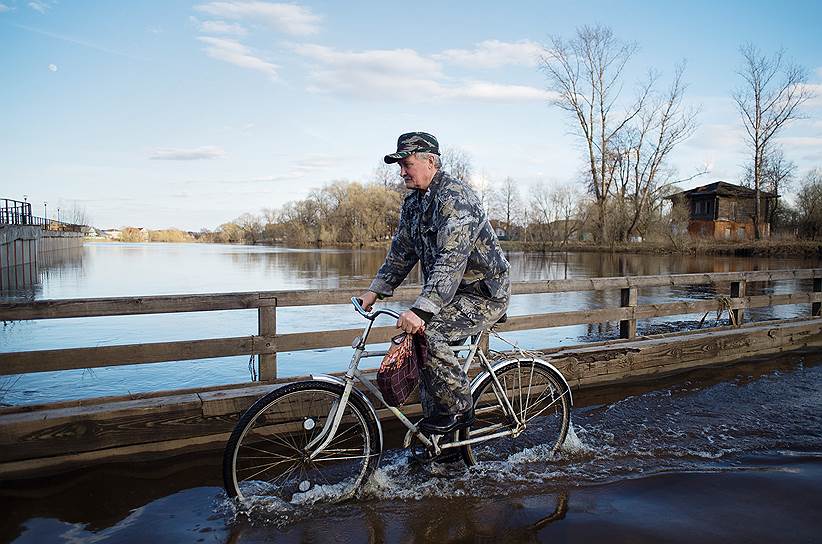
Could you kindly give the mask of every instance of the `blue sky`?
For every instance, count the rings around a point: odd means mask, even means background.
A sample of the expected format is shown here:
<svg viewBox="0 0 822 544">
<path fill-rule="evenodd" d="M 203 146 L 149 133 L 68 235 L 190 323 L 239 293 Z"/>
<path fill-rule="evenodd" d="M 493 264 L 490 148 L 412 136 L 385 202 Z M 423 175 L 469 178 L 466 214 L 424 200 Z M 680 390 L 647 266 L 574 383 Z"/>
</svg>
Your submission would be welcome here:
<svg viewBox="0 0 822 544">
<path fill-rule="evenodd" d="M 805 108 L 809 118 L 795 123 L 780 137 L 787 157 L 797 163 L 801 173 L 822 163 L 822 2 L 460 2 L 416 3 L 406 12 L 389 2 L 306 2 L 287 4 L 256 1 L 126 2 L 0 0 L 0 198 L 29 198 L 39 215 L 46 200 L 50 214 L 77 201 L 100 227 L 134 225 L 152 228 L 213 228 L 242 214 L 282 206 L 335 179 L 368 181 L 383 154 L 392 151 L 399 133 L 421 129 L 435 134 L 442 144 L 470 152 L 477 175 L 494 182 L 510 176 L 519 181 L 525 195 L 531 183 L 574 184 L 582 161 L 569 119 L 548 103 L 545 80 L 534 60 L 551 35 L 571 36 L 579 25 L 602 23 L 611 26 L 618 38 L 636 41 L 641 48 L 628 67 L 625 97 L 650 66 L 669 78 L 679 60 L 687 59 L 688 103 L 702 106 L 697 133 L 676 151 L 672 162 L 683 177 L 708 164 L 711 173 L 686 186 L 718 180 L 738 181 L 745 159 L 741 124 L 730 95 L 738 83 L 739 45 L 751 40 L 768 53 L 784 46 L 788 56 L 806 68 L 818 96 Z"/>
</svg>

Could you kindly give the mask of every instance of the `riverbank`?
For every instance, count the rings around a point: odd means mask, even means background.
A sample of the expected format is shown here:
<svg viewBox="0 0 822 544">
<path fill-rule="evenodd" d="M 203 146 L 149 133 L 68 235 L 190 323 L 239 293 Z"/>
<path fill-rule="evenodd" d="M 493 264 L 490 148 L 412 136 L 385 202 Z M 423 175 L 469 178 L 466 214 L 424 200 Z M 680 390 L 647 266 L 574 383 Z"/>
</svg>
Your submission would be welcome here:
<svg viewBox="0 0 822 544">
<path fill-rule="evenodd" d="M 704 255 L 754 257 L 793 257 L 822 258 L 822 241 L 798 240 L 771 240 L 736 242 L 728 242 L 701 240 L 694 239 L 679 244 L 647 242 L 633 243 L 598 244 L 590 242 L 572 242 L 567 244 L 557 243 L 527 242 L 515 240 L 501 240 L 503 250 L 545 253 L 562 252 L 613 253 L 662 255 Z M 391 241 L 356 243 L 334 242 L 319 242 L 297 246 L 306 249 L 388 249 Z M 282 243 L 272 240 L 258 240 L 253 243 L 232 243 L 228 245 L 245 245 L 269 247 L 286 247 Z M 145 240 L 139 243 L 195 243 L 212 244 L 200 240 L 193 239 L 176 241 Z M 122 243 L 122 241 L 96 238 L 85 238 L 90 242 L 98 242 Z"/>
<path fill-rule="evenodd" d="M 822 257 L 822 242 L 816 241 L 790 240 L 769 240 L 738 242 L 726 242 L 702 240 L 690 240 L 679 245 L 652 242 L 632 243 L 600 244 L 581 242 L 575 242 L 567 244 L 556 244 L 536 242 L 509 241 L 505 240 L 500 243 L 506 251 L 555 252 L 583 252 L 673 255 L 710 255 L 756 257 L 789 256 L 804 257 Z"/>
</svg>

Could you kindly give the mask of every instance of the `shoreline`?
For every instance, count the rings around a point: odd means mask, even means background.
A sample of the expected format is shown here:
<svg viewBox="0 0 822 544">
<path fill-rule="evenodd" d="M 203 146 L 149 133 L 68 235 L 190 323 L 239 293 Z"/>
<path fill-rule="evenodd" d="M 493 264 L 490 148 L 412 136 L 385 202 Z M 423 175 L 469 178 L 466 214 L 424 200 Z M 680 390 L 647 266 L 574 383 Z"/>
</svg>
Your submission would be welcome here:
<svg viewBox="0 0 822 544">
<path fill-rule="evenodd" d="M 549 244 L 548 243 L 501 240 L 500 243 L 504 251 L 518 251 L 540 253 L 576 252 L 585 253 L 642 254 L 665 255 L 704 255 L 758 257 L 781 256 L 812 257 L 822 258 L 822 241 L 805 241 L 799 240 L 732 243 L 692 240 L 679 246 L 661 243 L 620 243 L 609 245 L 589 243 Z M 282 244 L 268 239 L 251 243 L 241 243 L 221 242 L 222 245 L 285 247 L 303 249 L 388 249 L 390 241 L 360 243 L 346 242 L 302 244 Z M 83 241 L 102 243 L 149 243 L 154 244 L 173 243 L 196 244 L 214 244 L 215 242 L 191 240 L 169 242 L 159 241 L 124 242 L 117 240 L 87 238 Z"/>
</svg>

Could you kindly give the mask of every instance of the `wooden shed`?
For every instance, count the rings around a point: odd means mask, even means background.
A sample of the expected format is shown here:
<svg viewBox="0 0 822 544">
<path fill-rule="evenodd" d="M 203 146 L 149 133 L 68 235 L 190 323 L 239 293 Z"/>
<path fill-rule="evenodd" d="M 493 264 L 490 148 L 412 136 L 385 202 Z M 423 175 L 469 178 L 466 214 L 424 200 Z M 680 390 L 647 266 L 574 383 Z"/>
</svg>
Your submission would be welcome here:
<svg viewBox="0 0 822 544">
<path fill-rule="evenodd" d="M 755 238 L 754 220 L 755 212 L 755 190 L 722 181 L 719 181 L 669 196 L 675 205 L 685 203 L 689 211 L 688 231 L 692 236 L 725 240 L 750 240 Z M 769 212 L 778 195 L 760 190 L 761 205 L 760 210 L 760 226 L 762 234 L 765 238 L 770 235 Z"/>
</svg>

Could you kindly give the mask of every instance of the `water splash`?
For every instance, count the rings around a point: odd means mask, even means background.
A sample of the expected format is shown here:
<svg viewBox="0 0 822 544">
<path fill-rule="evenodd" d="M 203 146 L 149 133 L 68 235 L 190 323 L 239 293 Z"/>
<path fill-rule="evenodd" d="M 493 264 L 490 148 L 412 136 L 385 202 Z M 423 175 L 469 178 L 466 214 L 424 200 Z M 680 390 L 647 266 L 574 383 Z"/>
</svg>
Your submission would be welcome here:
<svg viewBox="0 0 822 544">
<path fill-rule="evenodd" d="M 800 366 L 793 370 L 711 384 L 696 384 L 687 381 L 671 387 L 625 398 L 613 403 L 575 409 L 565 442 L 556 452 L 543 444 L 516 453 L 501 461 L 485 462 L 469 468 L 460 463 L 420 465 L 404 450 L 386 451 L 380 466 L 362 489 L 356 504 L 367 504 L 371 501 L 417 501 L 432 497 L 494 497 L 595 484 L 669 472 L 739 470 L 748 456 L 784 455 L 788 452 L 822 452 L 822 420 L 817 407 L 822 404 L 822 366 Z M 329 508 L 344 508 L 346 504 L 328 505 L 326 500 L 334 491 L 316 488 L 293 503 L 258 505 L 255 513 L 264 512 L 279 525 L 312 516 L 320 507 L 327 516 Z"/>
</svg>

